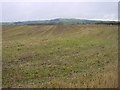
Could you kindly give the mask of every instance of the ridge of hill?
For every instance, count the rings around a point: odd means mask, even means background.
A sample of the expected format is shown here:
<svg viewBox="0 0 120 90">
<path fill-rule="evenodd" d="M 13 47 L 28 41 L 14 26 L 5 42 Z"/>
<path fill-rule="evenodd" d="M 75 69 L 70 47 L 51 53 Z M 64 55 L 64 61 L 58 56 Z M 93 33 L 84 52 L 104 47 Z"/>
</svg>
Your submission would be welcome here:
<svg viewBox="0 0 120 90">
<path fill-rule="evenodd" d="M 9 26 L 24 25 L 71 25 L 86 24 L 108 24 L 117 25 L 120 23 L 116 21 L 107 21 L 93 20 L 80 19 L 76 19 L 72 18 L 72 19 L 61 18 L 57 18 L 55 19 L 47 20 L 43 20 L 29 21 L 15 22 L 4 22 L 0 23 L 0 25 L 5 26 Z"/>
</svg>

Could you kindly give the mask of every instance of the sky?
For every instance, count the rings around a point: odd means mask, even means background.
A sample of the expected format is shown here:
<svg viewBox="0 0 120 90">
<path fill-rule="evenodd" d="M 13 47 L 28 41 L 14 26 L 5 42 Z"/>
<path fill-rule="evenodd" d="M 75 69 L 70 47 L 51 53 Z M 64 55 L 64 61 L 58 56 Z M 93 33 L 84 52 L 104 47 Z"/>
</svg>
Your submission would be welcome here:
<svg viewBox="0 0 120 90">
<path fill-rule="evenodd" d="M 82 19 L 99 20 L 117 20 L 118 18 L 118 3 L 116 2 L 3 2 L 2 5 L 2 21 L 5 22 L 25 21 L 40 20 L 48 20 L 58 18 L 71 18 Z"/>
</svg>

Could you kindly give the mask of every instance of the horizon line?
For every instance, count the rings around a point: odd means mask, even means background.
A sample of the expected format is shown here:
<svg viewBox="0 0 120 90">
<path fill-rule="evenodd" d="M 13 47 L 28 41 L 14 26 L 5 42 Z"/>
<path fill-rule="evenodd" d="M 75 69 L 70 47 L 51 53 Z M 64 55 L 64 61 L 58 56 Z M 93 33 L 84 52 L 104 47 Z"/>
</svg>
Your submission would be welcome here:
<svg viewBox="0 0 120 90">
<path fill-rule="evenodd" d="M 83 20 L 81 19 L 86 20 L 92 20 L 99 21 L 97 20 L 102 21 L 118 21 L 120 20 L 116 20 L 104 19 L 91 19 L 79 18 L 53 18 L 49 19 L 41 19 L 31 20 L 27 20 L 15 21 L 0 21 L 1 22 L 5 23 L 8 22 L 21 22 L 34 21 L 43 21 L 48 20 L 61 19 L 79 19 Z"/>
</svg>

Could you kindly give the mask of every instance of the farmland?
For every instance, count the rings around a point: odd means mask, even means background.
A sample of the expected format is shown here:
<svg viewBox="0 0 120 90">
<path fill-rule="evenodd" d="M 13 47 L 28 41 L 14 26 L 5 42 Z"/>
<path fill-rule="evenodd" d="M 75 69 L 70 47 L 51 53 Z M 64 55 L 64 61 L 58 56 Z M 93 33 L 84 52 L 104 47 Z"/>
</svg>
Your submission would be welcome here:
<svg viewBox="0 0 120 90">
<path fill-rule="evenodd" d="M 3 82 L 2 80 L 3 87 L 8 88 L 6 87 L 15 88 L 31 88 L 29 87 L 38 88 L 114 88 L 118 87 L 117 69 L 118 59 L 118 26 L 116 25 L 104 25 L 100 24 L 98 25 L 92 24 L 90 25 L 37 25 L 31 26 L 33 25 L 26 26 L 28 25 L 18 26 L 3 26 L 2 33 L 3 39 L 2 50 L 3 48 L 2 55 L 2 61 L 3 65 L 2 70 L 2 76 Z"/>
</svg>

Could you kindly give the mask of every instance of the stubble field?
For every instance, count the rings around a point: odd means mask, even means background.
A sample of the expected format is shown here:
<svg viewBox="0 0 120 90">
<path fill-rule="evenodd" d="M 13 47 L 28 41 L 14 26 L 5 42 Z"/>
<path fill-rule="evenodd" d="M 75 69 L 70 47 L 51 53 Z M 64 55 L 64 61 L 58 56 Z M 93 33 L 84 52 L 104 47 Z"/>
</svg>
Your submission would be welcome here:
<svg viewBox="0 0 120 90">
<path fill-rule="evenodd" d="M 117 69 L 118 59 L 118 26 L 116 25 L 37 25 L 31 26 L 33 25 L 29 26 L 3 26 L 2 31 L 3 38 L 2 45 L 3 52 L 2 53 L 2 61 L 3 65 L 2 70 L 3 87 L 8 88 L 6 87 L 15 88 L 31 88 L 29 87 L 36 88 L 114 88 L 118 87 Z"/>
</svg>

